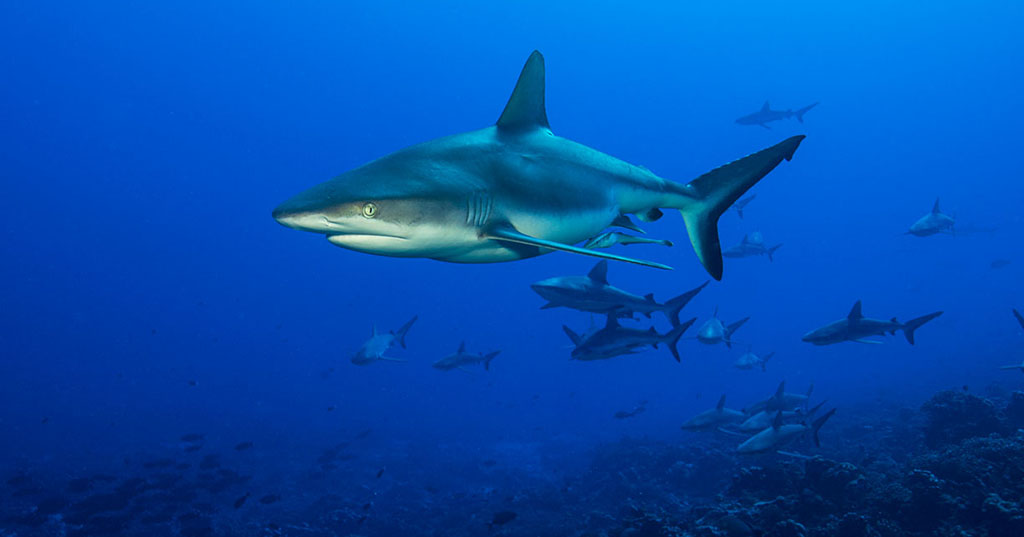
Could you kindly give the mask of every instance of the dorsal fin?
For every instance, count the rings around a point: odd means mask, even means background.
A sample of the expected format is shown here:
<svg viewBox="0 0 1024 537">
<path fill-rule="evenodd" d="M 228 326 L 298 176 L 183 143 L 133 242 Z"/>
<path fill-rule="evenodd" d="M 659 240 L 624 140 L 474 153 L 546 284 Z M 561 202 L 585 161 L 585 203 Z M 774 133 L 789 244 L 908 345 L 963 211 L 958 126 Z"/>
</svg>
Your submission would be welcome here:
<svg viewBox="0 0 1024 537">
<path fill-rule="evenodd" d="M 785 381 L 781 381 L 774 396 L 775 399 L 782 400 L 784 399 L 785 391 Z"/>
<path fill-rule="evenodd" d="M 605 285 L 608 285 L 607 276 L 608 264 L 607 260 L 601 260 L 594 266 L 588 274 L 588 278 L 597 283 Z"/>
<path fill-rule="evenodd" d="M 656 304 L 656 300 L 654 299 L 654 295 L 653 293 L 649 293 L 644 296 L 645 301 L 651 304 Z"/>
<path fill-rule="evenodd" d="M 933 214 L 939 214 L 941 213 L 940 206 L 940 200 L 941 199 L 937 198 L 933 206 L 932 211 Z"/>
<path fill-rule="evenodd" d="M 726 400 L 726 396 L 724 393 L 717 404 L 716 409 L 720 410 L 724 409 Z"/>
<path fill-rule="evenodd" d="M 763 105 L 762 109 L 760 110 L 763 112 L 769 111 L 770 109 L 769 101 L 766 100 Z"/>
<path fill-rule="evenodd" d="M 462 341 L 458 349 L 458 353 L 461 354 L 465 352 L 465 343 L 466 342 Z"/>
<path fill-rule="evenodd" d="M 782 411 L 780 409 L 777 413 L 772 423 L 773 429 L 779 429 L 784 423 Z"/>
<path fill-rule="evenodd" d="M 862 304 L 859 299 L 854 305 L 849 313 L 847 318 L 849 323 L 854 323 L 858 321 L 863 318 L 862 311 Z"/>
<path fill-rule="evenodd" d="M 377 336 L 377 329 L 375 323 L 372 326 L 371 336 L 373 337 Z"/>
<path fill-rule="evenodd" d="M 550 129 L 545 108 L 545 74 L 544 59 L 540 52 L 535 50 L 527 60 L 522 70 L 514 90 L 496 124 L 500 129 L 519 130 L 538 128 Z"/>
</svg>

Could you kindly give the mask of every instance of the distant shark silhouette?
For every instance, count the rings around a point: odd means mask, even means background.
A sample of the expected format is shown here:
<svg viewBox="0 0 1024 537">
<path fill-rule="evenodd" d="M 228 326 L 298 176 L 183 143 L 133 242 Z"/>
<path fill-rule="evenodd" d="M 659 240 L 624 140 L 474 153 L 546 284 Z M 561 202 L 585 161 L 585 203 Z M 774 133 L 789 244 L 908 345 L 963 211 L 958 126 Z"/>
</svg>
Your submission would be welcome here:
<svg viewBox="0 0 1024 537">
<path fill-rule="evenodd" d="M 805 136 L 793 136 L 778 144 L 715 169 L 685 184 L 666 180 L 641 167 L 627 163 L 590 148 L 552 134 L 545 110 L 545 69 L 542 55 L 534 50 L 527 61 L 505 109 L 494 126 L 427 142 L 395 152 L 305 191 L 279 205 L 271 214 L 281 225 L 325 235 L 332 244 L 356 251 L 398 257 L 422 257 L 458 263 L 487 263 L 519 260 L 558 250 L 666 269 L 666 265 L 573 246 L 597 235 L 629 213 L 648 223 L 662 217 L 662 208 L 679 209 L 699 260 L 714 278 L 721 279 L 723 267 L 717 227 L 718 219 L 739 197 L 784 160 L 789 160 Z"/>
<path fill-rule="evenodd" d="M 771 110 L 769 102 L 766 100 L 761 109 L 754 113 L 738 118 L 735 122 L 741 125 L 758 125 L 770 130 L 768 123 L 794 117 L 801 123 L 803 123 L 803 115 L 818 104 L 817 102 L 797 110 Z"/>
<path fill-rule="evenodd" d="M 940 208 L 940 200 L 937 198 L 930 213 L 922 217 L 913 224 L 906 233 L 920 237 L 924 237 L 942 233 L 947 233 L 952 234 L 955 223 L 955 218 L 942 212 Z"/>
</svg>

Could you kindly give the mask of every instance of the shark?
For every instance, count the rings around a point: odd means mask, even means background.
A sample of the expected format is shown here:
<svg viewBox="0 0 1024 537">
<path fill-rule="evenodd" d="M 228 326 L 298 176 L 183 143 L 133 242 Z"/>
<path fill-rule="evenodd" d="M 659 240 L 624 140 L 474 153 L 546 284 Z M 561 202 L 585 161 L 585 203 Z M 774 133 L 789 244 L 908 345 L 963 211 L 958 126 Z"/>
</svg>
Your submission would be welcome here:
<svg viewBox="0 0 1024 537">
<path fill-rule="evenodd" d="M 937 198 L 930 213 L 917 220 L 909 229 L 906 233 L 912 235 L 919 237 L 924 237 L 942 233 L 952 234 L 955 222 L 955 218 L 942 212 L 940 208 L 940 200 Z"/>
<path fill-rule="evenodd" d="M 489 370 L 490 362 L 502 351 L 494 351 L 487 353 L 470 353 L 465 350 L 465 342 L 461 342 L 457 351 L 453 354 L 447 356 L 433 363 L 431 367 L 444 371 L 449 371 L 456 368 L 461 369 L 468 365 L 482 363 L 485 370 Z"/>
<path fill-rule="evenodd" d="M 378 361 L 394 361 L 401 362 L 405 360 L 383 356 L 397 344 L 406 349 L 405 336 L 419 316 L 415 316 L 396 331 L 380 332 L 373 325 L 371 336 L 351 359 L 351 363 L 362 366 Z"/>
<path fill-rule="evenodd" d="M 655 312 L 662 312 L 674 326 L 679 324 L 679 313 L 709 282 L 703 284 L 661 304 L 655 300 L 653 294 L 648 294 L 642 297 L 610 285 L 607 278 L 608 266 L 607 260 L 600 260 L 586 276 L 565 276 L 549 278 L 532 284 L 531 288 L 539 295 L 549 301 L 541 309 L 564 307 L 592 313 L 613 314 L 619 317 L 631 317 L 637 312 L 649 317 Z"/>
<path fill-rule="evenodd" d="M 771 247 L 766 246 L 763 236 L 760 232 L 752 232 L 744 236 L 740 244 L 727 249 L 723 253 L 723 257 L 738 258 L 758 256 L 767 256 L 769 261 L 773 261 L 773 255 L 782 245 L 781 243 Z"/>
<path fill-rule="evenodd" d="M 750 317 L 744 318 L 729 325 L 725 325 L 717 316 L 718 312 L 718 308 L 716 306 L 712 318 L 705 322 L 697 334 L 696 339 L 702 343 L 711 345 L 712 344 L 724 343 L 730 349 L 733 342 L 731 338 L 733 333 L 741 327 Z"/>
<path fill-rule="evenodd" d="M 716 430 L 723 426 L 744 421 L 747 416 L 742 412 L 725 407 L 726 395 L 722 395 L 715 408 L 703 412 L 686 421 L 681 427 L 683 430 L 700 431 Z"/>
<path fill-rule="evenodd" d="M 738 118 L 735 122 L 741 125 L 758 125 L 767 129 L 771 128 L 766 124 L 768 123 L 794 117 L 801 123 L 803 123 L 803 115 L 818 104 L 817 102 L 797 110 L 772 110 L 768 101 L 765 102 L 760 110 L 751 114 Z"/>
<path fill-rule="evenodd" d="M 622 327 L 615 315 L 610 314 L 604 327 L 585 339 L 563 324 L 563 330 L 575 346 L 571 353 L 572 360 L 591 361 L 607 359 L 623 355 L 639 353 L 641 348 L 649 346 L 657 349 L 659 344 L 665 343 L 675 360 L 681 361 L 677 346 L 678 341 L 688 328 L 695 322 L 695 318 L 674 326 L 668 333 L 660 334 L 652 327 L 647 330 Z"/>
<path fill-rule="evenodd" d="M 584 248 L 608 248 L 617 244 L 627 245 L 636 244 L 656 244 L 670 247 L 674 245 L 670 240 L 664 239 L 657 239 L 638 237 L 616 231 L 609 231 L 601 234 L 586 241 Z"/>
<path fill-rule="evenodd" d="M 648 223 L 663 217 L 663 209 L 679 210 L 698 259 L 713 278 L 721 279 L 723 270 L 717 224 L 722 212 L 784 160 L 790 160 L 805 136 L 796 136 L 712 170 L 684 184 L 665 179 L 640 166 L 633 165 L 589 147 L 552 134 L 545 105 L 545 60 L 536 50 L 528 57 L 513 91 L 495 125 L 433 140 L 402 149 L 300 192 L 273 209 L 271 216 L 283 226 L 324 235 L 331 244 L 357 252 L 396 257 L 427 258 L 456 263 L 495 263 L 527 259 L 557 250 L 664 269 L 670 266 L 577 246 L 631 214 Z"/>
<path fill-rule="evenodd" d="M 823 401 L 805 413 L 802 409 L 787 411 L 777 411 L 775 412 L 764 410 L 750 416 L 746 420 L 731 428 L 736 432 L 753 434 L 762 431 L 771 426 L 778 412 L 782 413 L 783 420 L 788 423 L 795 421 L 804 421 L 812 418 L 825 403 L 825 401 Z"/>
<path fill-rule="evenodd" d="M 751 352 L 747 352 L 738 358 L 734 363 L 734 367 L 743 370 L 750 370 L 756 367 L 760 367 L 762 371 L 766 371 L 766 363 L 773 357 L 775 353 L 771 352 L 763 356 L 759 356 Z"/>
<path fill-rule="evenodd" d="M 756 434 L 738 446 L 737 452 L 741 454 L 749 454 L 762 453 L 783 447 L 809 432 L 813 435 L 815 446 L 820 447 L 819 431 L 826 421 L 834 415 L 837 410 L 833 408 L 824 415 L 816 420 L 809 426 L 805 423 L 787 424 L 781 411 L 776 414 L 771 426 Z"/>
<path fill-rule="evenodd" d="M 862 303 L 859 299 L 854 305 L 846 318 L 834 322 L 805 334 L 801 340 L 820 346 L 829 345 L 849 341 L 877 344 L 882 342 L 868 338 L 872 336 L 892 335 L 901 330 L 909 344 L 914 345 L 915 341 L 914 336 L 916 330 L 926 323 L 942 315 L 944 311 L 939 311 L 915 318 L 902 324 L 895 316 L 889 321 L 864 317 L 862 313 Z"/>
<path fill-rule="evenodd" d="M 736 212 L 740 219 L 743 219 L 744 211 L 745 207 L 756 198 L 756 193 L 749 196 L 741 199 L 740 199 L 733 204 L 731 208 Z"/>
<path fill-rule="evenodd" d="M 802 408 L 806 408 L 814 389 L 814 385 L 812 383 L 805 394 L 790 393 L 785 391 L 785 381 L 781 381 L 773 396 L 765 400 L 759 402 L 744 410 L 747 414 L 751 415 L 766 411 L 770 412 L 781 411 L 790 411 Z"/>
</svg>

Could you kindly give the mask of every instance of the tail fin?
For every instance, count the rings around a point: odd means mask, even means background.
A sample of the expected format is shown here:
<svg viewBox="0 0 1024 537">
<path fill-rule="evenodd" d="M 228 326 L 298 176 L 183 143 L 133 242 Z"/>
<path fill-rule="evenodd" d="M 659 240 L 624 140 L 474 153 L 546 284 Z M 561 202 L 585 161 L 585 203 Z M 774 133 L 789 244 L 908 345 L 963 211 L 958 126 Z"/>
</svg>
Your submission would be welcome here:
<svg viewBox="0 0 1024 537">
<path fill-rule="evenodd" d="M 833 408 L 820 418 L 814 421 L 811 427 L 814 441 L 816 447 L 820 447 L 820 441 L 818 435 L 819 431 L 826 421 L 830 418 L 835 414 L 836 410 L 837 409 Z"/>
<path fill-rule="evenodd" d="M 767 254 L 768 257 L 770 262 L 773 262 L 773 256 L 775 252 L 776 251 L 784 245 L 780 243 L 780 244 L 777 245 L 768 249 Z"/>
<path fill-rule="evenodd" d="M 489 367 L 490 363 L 501 351 L 495 351 L 486 355 L 483 362 L 485 370 L 489 371 Z"/>
<path fill-rule="evenodd" d="M 914 345 L 915 342 L 914 335 L 915 330 L 919 328 L 926 323 L 931 320 L 942 315 L 943 311 L 939 311 L 907 321 L 902 328 L 905 336 L 909 344 Z"/>
<path fill-rule="evenodd" d="M 723 270 L 723 263 L 717 225 L 719 217 L 744 193 L 784 160 L 790 160 L 804 137 L 800 135 L 785 140 L 773 146 L 737 160 L 708 172 L 680 188 L 681 199 L 676 207 L 682 214 L 690 240 L 701 263 L 713 278 L 720 281 Z"/>
<path fill-rule="evenodd" d="M 411 326 L 415 323 L 419 316 L 415 316 L 399 329 L 395 334 L 398 341 L 402 348 L 406 348 L 405 337 Z"/>
<path fill-rule="evenodd" d="M 1024 316 L 1022 316 L 1020 312 L 1016 309 L 1012 309 L 1012 312 L 1014 316 L 1020 325 L 1023 330 L 1024 328 Z"/>
<path fill-rule="evenodd" d="M 708 280 L 699 286 L 665 302 L 663 312 L 671 323 L 673 327 L 680 326 L 679 315 L 682 309 L 703 289 L 709 284 Z"/>
<path fill-rule="evenodd" d="M 766 365 L 767 361 L 771 359 L 775 354 L 775 352 L 771 352 L 766 355 L 761 359 L 761 363 L 762 371 L 766 373 Z"/>
<path fill-rule="evenodd" d="M 803 115 L 810 110 L 820 103 L 816 102 L 812 104 L 798 110 L 794 112 L 794 114 L 799 122 L 803 124 Z"/>
<path fill-rule="evenodd" d="M 695 323 L 697 317 L 695 317 L 673 328 L 669 333 L 665 335 L 665 341 L 667 344 L 674 359 L 679 363 L 681 360 L 677 347 L 678 342 L 687 329 Z"/>
</svg>

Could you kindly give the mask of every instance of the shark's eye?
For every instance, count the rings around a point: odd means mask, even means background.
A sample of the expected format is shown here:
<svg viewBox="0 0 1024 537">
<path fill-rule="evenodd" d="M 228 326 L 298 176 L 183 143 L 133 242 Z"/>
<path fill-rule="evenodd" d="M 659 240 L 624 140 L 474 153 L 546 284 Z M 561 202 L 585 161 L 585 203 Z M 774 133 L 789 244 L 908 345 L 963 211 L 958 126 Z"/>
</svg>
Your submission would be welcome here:
<svg viewBox="0 0 1024 537">
<path fill-rule="evenodd" d="M 367 218 L 371 218 L 375 217 L 378 211 L 377 207 L 373 202 L 369 202 L 364 204 L 362 208 L 362 212 L 363 216 Z"/>
</svg>

